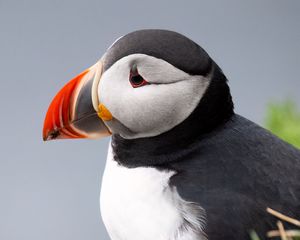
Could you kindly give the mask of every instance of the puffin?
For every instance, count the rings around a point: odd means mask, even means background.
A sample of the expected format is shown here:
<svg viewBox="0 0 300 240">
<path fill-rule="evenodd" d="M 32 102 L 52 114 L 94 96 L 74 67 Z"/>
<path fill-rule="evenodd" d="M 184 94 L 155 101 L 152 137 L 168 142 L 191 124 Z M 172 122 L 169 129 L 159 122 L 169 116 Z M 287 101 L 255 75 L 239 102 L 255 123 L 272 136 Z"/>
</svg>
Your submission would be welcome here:
<svg viewBox="0 0 300 240">
<path fill-rule="evenodd" d="M 187 37 L 174 31 L 155 29 L 147 29 L 132 32 L 116 40 L 107 50 L 97 63 L 84 71 L 67 83 L 52 100 L 45 117 L 43 132 L 43 140 L 89 138 L 94 139 L 111 136 L 100 195 L 100 208 L 104 224 L 112 240 L 241 240 L 250 239 L 249 231 L 254 230 L 262 239 L 266 239 L 266 232 L 276 228 L 276 219 L 265 211 L 268 207 L 294 218 L 300 216 L 300 151 L 263 128 L 234 112 L 234 107 L 227 79 L 220 67 L 216 64 L 204 49 Z"/>
</svg>

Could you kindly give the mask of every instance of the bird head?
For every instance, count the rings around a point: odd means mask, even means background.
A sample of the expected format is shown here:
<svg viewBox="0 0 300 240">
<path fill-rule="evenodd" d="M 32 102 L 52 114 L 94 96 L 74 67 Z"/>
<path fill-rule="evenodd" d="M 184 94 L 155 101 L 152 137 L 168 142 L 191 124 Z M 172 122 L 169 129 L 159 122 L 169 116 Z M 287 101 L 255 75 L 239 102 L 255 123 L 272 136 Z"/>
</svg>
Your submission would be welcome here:
<svg viewBox="0 0 300 240">
<path fill-rule="evenodd" d="M 230 94 L 226 83 L 226 79 L 218 67 L 201 47 L 186 37 L 178 33 L 165 30 L 140 30 L 128 34 L 120 38 L 111 45 L 99 61 L 94 65 L 81 73 L 65 85 L 54 98 L 48 109 L 45 119 L 43 133 L 44 140 L 72 138 L 96 138 L 111 135 L 117 135 L 125 139 L 133 139 L 153 137 L 164 134 L 180 125 L 194 113 L 198 107 L 201 111 L 197 115 L 200 121 L 197 125 L 202 128 L 213 123 L 216 116 L 222 115 L 226 106 L 222 102 L 231 101 Z"/>
</svg>

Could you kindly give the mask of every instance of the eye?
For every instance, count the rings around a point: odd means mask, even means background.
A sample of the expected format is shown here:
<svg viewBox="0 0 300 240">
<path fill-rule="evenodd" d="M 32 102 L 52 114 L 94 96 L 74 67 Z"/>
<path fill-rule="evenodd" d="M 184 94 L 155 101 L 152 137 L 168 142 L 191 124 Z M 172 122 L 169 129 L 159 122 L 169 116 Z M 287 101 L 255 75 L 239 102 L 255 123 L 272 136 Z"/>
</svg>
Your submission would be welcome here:
<svg viewBox="0 0 300 240">
<path fill-rule="evenodd" d="M 130 73 L 129 80 L 133 88 L 135 88 L 143 86 L 149 84 L 138 72 L 136 69 L 135 71 L 131 71 Z"/>
</svg>

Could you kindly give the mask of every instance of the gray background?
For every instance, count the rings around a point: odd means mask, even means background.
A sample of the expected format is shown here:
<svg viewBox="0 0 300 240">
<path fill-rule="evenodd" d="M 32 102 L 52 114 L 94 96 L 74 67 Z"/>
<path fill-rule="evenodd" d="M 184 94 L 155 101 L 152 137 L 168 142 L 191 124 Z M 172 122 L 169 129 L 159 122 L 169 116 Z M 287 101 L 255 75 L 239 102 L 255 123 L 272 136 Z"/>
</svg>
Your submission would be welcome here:
<svg viewBox="0 0 300 240">
<path fill-rule="evenodd" d="M 59 89 L 71 78 L 94 63 L 104 52 L 107 47 L 118 37 L 136 29 L 147 28 L 164 28 L 178 31 L 188 36 L 203 46 L 222 68 L 228 77 L 236 105 L 236 111 L 256 122 L 262 123 L 266 104 L 271 100 L 281 100 L 288 96 L 293 97 L 300 103 L 299 91 L 300 87 L 299 75 L 300 59 L 300 1 L 273 0 L 263 1 L 155 1 L 151 0 L 145 1 L 68 1 L 54 0 L 50 1 L 30 0 L 26 1 L 0 0 L 0 57 L 1 81 L 0 108 L 1 114 L 0 137 L 0 240 L 50 240 L 109 239 L 100 218 L 98 202 L 101 178 L 105 161 L 108 139 L 96 141 L 80 140 L 50 142 L 42 143 L 41 132 L 45 113 L 52 98 Z"/>
</svg>

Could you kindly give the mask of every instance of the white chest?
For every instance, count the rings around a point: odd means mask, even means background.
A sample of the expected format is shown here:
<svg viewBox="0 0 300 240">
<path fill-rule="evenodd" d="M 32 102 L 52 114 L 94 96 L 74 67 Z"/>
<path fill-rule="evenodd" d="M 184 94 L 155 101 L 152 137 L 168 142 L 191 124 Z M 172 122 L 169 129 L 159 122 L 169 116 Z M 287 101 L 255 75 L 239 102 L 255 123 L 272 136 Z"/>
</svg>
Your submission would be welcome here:
<svg viewBox="0 0 300 240">
<path fill-rule="evenodd" d="M 194 204 L 187 203 L 179 197 L 176 190 L 169 187 L 168 183 L 170 177 L 175 173 L 170 171 L 168 172 L 159 171 L 153 168 L 148 168 L 142 167 L 129 169 L 121 166 L 112 160 L 111 147 L 109 151 L 102 184 L 100 203 L 102 218 L 112 240 L 154 240 L 188 240 L 203 239 L 197 231 L 197 227 L 202 231 L 201 226 L 201 217 L 197 216 L 200 212 L 203 213 L 201 208 L 197 208 Z M 191 222 L 188 227 L 182 227 L 187 221 Z M 189 228 L 194 224 L 198 225 L 197 226 Z"/>
</svg>

